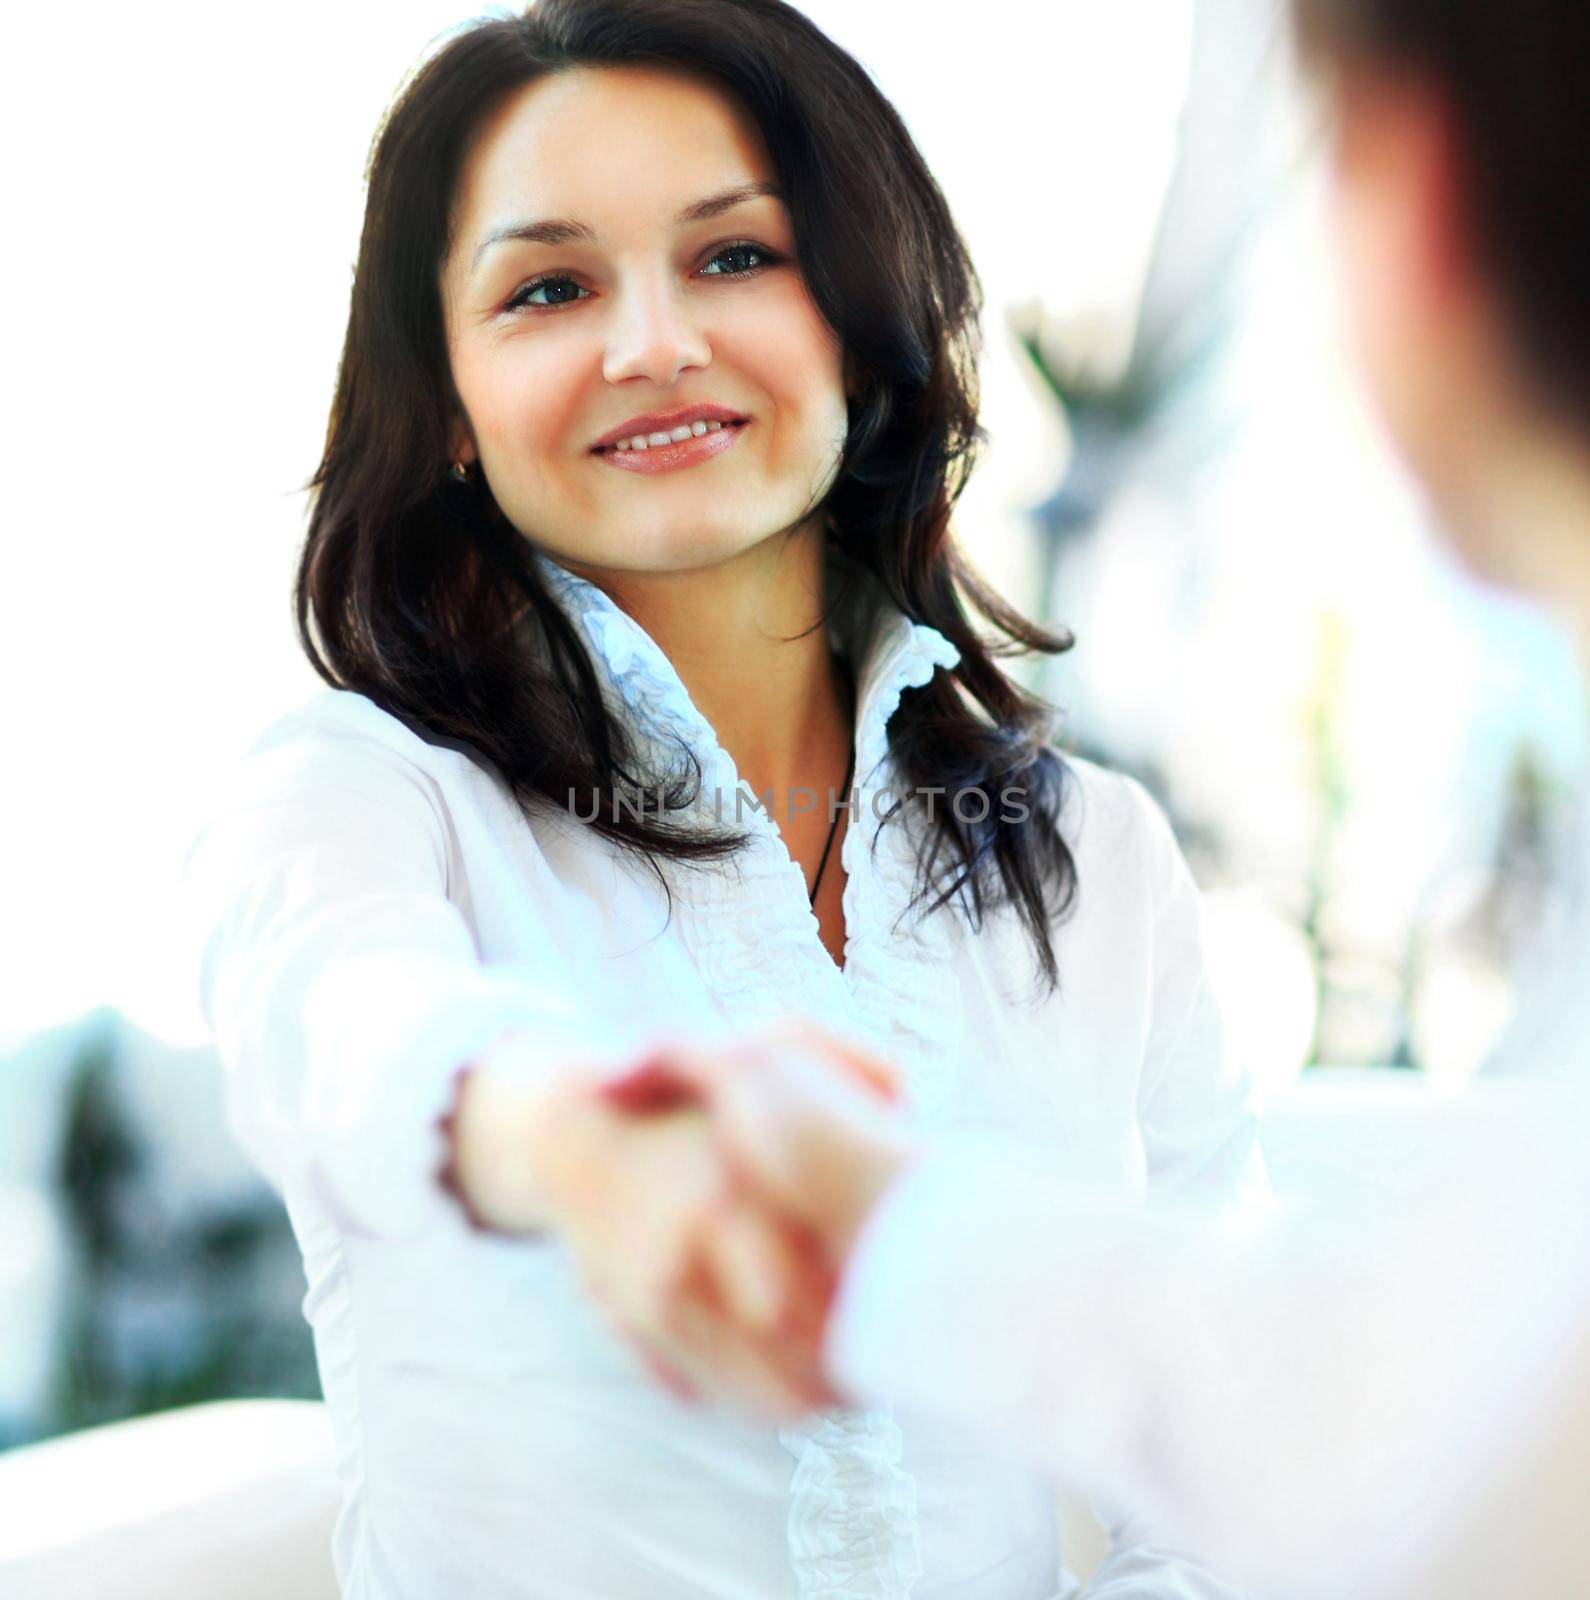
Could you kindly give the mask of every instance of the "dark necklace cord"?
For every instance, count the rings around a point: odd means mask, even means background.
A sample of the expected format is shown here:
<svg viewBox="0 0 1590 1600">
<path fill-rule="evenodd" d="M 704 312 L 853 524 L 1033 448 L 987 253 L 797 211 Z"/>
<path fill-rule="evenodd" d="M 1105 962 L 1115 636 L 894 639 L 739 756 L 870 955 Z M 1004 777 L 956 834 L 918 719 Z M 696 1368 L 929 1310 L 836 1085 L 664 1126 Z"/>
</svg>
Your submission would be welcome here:
<svg viewBox="0 0 1590 1600">
<path fill-rule="evenodd" d="M 814 882 L 809 893 L 809 904 L 814 908 L 824 872 L 837 830 L 840 817 L 848 810 L 855 757 L 855 684 L 849 659 L 841 658 L 845 676 L 850 689 L 851 711 L 851 732 L 846 772 L 842 787 L 845 804 L 844 810 L 834 810 L 828 835 Z"/>
</svg>

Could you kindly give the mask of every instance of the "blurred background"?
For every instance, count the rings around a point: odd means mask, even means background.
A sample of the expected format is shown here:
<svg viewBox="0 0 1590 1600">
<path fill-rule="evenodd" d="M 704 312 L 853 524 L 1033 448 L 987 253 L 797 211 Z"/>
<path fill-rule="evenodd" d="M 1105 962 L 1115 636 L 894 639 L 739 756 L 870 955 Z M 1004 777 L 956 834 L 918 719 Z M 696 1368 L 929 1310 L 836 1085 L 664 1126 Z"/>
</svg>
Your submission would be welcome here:
<svg viewBox="0 0 1590 1600">
<path fill-rule="evenodd" d="M 1569 645 L 1548 621 L 1461 576 L 1438 551 L 1347 370 L 1333 297 L 1319 136 L 1275 0 L 984 0 L 970 29 L 963 4 L 812 0 L 801 7 L 860 58 L 907 119 L 970 241 L 986 290 L 983 459 L 957 515 L 973 563 L 1030 612 L 1076 630 L 1072 654 L 1012 669 L 1066 710 L 1070 747 L 1139 775 L 1168 809 L 1207 896 L 1210 941 L 1235 1040 L 1272 1106 L 1280 1180 L 1319 1160 L 1322 1119 L 1284 1114 L 1304 1092 L 1349 1108 L 1393 1080 L 1438 1093 L 1462 1087 L 1508 1019 L 1517 956 L 1551 913 L 1554 856 L 1586 767 L 1585 711 Z M 178 864 L 218 778 L 264 724 L 319 685 L 293 640 L 288 592 L 343 333 L 369 144 L 387 99 L 440 35 L 470 13 L 414 0 L 308 6 L 284 0 L 267 10 L 193 6 L 32 8 L 11 24 L 0 109 L 23 248 L 8 253 L 11 572 L 0 599 L 11 743 L 0 964 L 0 1449 L 216 1396 L 318 1396 L 297 1250 L 278 1202 L 233 1147 L 173 903 Z"/>
</svg>

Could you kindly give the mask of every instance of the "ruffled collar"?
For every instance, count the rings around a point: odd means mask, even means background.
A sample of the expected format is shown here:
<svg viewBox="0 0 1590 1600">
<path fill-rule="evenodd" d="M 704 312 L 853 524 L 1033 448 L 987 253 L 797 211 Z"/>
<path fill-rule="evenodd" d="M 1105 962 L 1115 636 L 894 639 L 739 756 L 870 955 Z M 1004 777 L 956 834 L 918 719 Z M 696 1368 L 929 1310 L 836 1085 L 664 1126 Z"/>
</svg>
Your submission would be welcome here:
<svg viewBox="0 0 1590 1600">
<path fill-rule="evenodd" d="M 864 791 L 875 778 L 887 751 L 887 729 L 905 690 L 927 684 L 936 669 L 957 667 L 962 653 L 940 630 L 906 616 L 872 573 L 830 549 L 827 565 L 828 594 L 834 598 L 827 629 L 832 648 L 856 665 L 856 785 Z M 645 629 L 596 584 L 569 571 L 539 549 L 531 549 L 533 559 L 550 594 L 581 629 L 607 679 L 612 709 L 664 744 L 682 739 L 696 755 L 714 784 L 733 779 L 733 765 L 666 654 Z"/>
</svg>

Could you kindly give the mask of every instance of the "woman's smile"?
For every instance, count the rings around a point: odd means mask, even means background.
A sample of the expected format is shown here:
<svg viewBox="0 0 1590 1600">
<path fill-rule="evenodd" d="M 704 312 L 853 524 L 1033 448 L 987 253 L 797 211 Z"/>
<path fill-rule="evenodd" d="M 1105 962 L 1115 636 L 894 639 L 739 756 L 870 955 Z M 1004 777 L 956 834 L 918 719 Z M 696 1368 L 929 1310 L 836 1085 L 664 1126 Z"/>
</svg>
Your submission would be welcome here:
<svg viewBox="0 0 1590 1600">
<path fill-rule="evenodd" d="M 697 465 L 721 456 L 733 448 L 748 421 L 725 423 L 710 421 L 684 425 L 667 435 L 657 433 L 643 436 L 645 443 L 622 440 L 615 445 L 602 447 L 594 452 L 602 462 L 621 470 L 644 474 L 665 473 Z"/>
</svg>

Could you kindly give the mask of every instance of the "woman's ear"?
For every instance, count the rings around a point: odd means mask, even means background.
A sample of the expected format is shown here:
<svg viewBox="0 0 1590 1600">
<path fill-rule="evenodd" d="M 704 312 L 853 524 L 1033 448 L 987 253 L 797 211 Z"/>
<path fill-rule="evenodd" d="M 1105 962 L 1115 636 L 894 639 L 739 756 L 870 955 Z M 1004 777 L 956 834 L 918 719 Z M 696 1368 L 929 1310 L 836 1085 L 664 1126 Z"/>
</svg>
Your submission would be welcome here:
<svg viewBox="0 0 1590 1600">
<path fill-rule="evenodd" d="M 448 460 L 449 464 L 460 463 L 467 467 L 475 463 L 478 456 L 476 445 L 466 424 L 456 421 L 449 433 L 449 445 Z"/>
<path fill-rule="evenodd" d="M 861 381 L 853 355 L 847 350 L 843 355 L 842 369 L 844 386 L 847 402 L 854 402 L 861 386 Z"/>
</svg>

